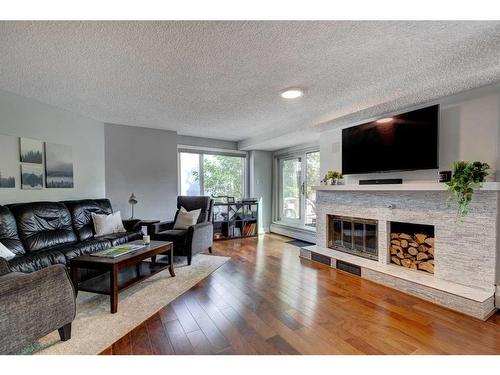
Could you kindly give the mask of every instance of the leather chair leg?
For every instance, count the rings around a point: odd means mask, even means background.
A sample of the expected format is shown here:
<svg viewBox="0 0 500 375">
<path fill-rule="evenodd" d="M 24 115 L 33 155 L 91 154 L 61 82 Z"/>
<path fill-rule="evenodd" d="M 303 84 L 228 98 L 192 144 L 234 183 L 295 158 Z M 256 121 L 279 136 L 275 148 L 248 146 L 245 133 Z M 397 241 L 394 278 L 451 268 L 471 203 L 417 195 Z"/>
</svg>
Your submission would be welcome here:
<svg viewBox="0 0 500 375">
<path fill-rule="evenodd" d="M 192 254 L 188 254 L 187 257 L 187 264 L 190 265 L 191 265 L 192 258 Z"/>
<path fill-rule="evenodd" d="M 212 247 L 211 245 L 208 249 L 209 253 L 212 253 Z"/>
</svg>

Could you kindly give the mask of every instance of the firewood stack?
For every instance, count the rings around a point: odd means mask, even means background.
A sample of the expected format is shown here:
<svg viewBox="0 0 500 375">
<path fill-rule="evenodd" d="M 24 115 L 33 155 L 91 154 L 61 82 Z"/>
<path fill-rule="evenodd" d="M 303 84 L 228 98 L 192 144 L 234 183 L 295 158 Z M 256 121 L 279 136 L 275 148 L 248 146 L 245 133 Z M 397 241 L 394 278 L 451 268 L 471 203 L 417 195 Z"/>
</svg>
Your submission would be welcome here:
<svg viewBox="0 0 500 375">
<path fill-rule="evenodd" d="M 410 235 L 406 233 L 391 233 L 391 241 L 390 246 L 391 262 L 401 266 L 416 270 L 421 270 L 434 274 L 434 238 L 421 233 Z"/>
</svg>

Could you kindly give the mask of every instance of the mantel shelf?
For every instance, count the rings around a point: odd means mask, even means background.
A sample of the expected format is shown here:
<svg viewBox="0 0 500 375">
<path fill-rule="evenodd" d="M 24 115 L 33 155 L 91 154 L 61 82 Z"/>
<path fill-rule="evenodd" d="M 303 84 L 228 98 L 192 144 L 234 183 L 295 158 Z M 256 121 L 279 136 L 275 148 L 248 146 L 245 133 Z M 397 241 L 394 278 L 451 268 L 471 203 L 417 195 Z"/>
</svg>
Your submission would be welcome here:
<svg viewBox="0 0 500 375">
<path fill-rule="evenodd" d="M 430 182 L 420 183 L 408 183 L 398 184 L 376 185 L 359 185 L 355 184 L 337 185 L 327 185 L 313 186 L 313 189 L 319 191 L 446 191 L 447 187 L 444 183 Z M 500 182 L 485 182 L 479 190 L 482 191 L 500 191 Z"/>
</svg>

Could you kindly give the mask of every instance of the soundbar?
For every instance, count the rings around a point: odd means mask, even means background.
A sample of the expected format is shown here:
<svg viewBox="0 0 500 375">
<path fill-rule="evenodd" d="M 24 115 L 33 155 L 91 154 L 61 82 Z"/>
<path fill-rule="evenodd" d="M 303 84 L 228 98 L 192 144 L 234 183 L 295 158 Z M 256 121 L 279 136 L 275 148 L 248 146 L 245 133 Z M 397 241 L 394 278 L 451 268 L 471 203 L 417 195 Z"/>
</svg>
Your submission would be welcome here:
<svg viewBox="0 0 500 375">
<path fill-rule="evenodd" d="M 359 180 L 359 185 L 371 185 L 390 184 L 402 184 L 403 182 L 404 181 L 400 178 L 393 178 L 391 179 L 377 179 L 363 180 Z"/>
</svg>

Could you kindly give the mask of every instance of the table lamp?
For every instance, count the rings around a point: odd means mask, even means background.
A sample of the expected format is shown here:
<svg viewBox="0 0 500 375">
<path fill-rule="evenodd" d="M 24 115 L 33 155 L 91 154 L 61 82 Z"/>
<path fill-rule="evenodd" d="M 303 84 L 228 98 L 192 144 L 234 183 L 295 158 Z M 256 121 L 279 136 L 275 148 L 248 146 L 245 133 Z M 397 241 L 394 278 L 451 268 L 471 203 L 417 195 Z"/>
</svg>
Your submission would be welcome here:
<svg viewBox="0 0 500 375">
<path fill-rule="evenodd" d="M 138 202 L 134 193 L 132 193 L 129 198 L 128 202 L 131 206 L 131 212 L 132 214 L 130 219 L 133 219 L 134 217 L 134 207 Z"/>
</svg>

